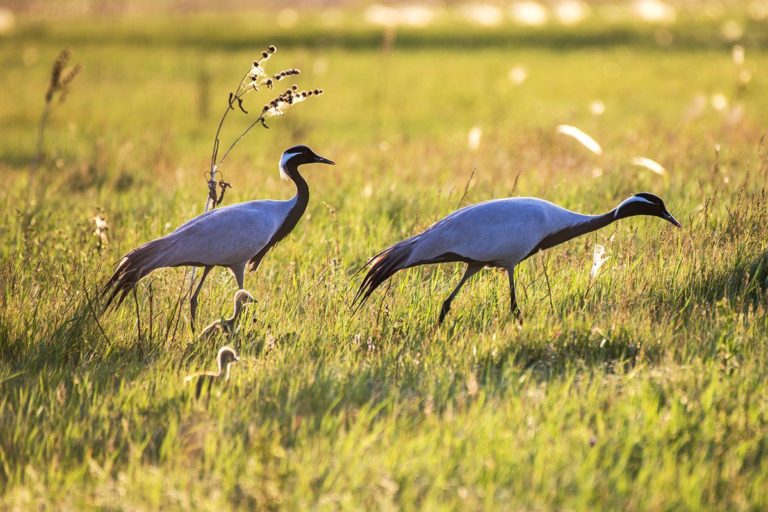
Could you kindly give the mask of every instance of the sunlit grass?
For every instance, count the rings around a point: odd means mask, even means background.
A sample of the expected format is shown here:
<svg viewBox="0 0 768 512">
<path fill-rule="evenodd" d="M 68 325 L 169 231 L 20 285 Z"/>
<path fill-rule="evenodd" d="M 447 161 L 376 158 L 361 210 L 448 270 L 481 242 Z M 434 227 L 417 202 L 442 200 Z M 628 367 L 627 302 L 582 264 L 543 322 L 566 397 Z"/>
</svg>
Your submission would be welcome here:
<svg viewBox="0 0 768 512">
<path fill-rule="evenodd" d="M 0 481 L 3 507 L 104 508 L 538 509 L 765 509 L 768 484 L 768 322 L 766 314 L 768 149 L 762 139 L 768 108 L 764 55 L 750 46 L 737 63 L 729 46 L 677 47 L 660 52 L 643 43 L 569 49 L 549 45 L 461 50 L 426 43 L 442 29 L 413 36 L 426 44 L 380 50 L 379 32 L 371 45 L 330 45 L 320 52 L 298 44 L 281 46 L 281 56 L 327 93 L 244 140 L 221 170 L 233 187 L 224 201 L 289 197 L 294 191 L 277 175 L 278 156 L 292 143 L 306 143 L 339 163 L 335 168 L 306 168 L 313 198 L 295 232 L 270 252 L 256 274 L 246 275 L 246 288 L 259 300 L 245 311 L 232 344 L 240 355 L 227 386 L 214 386 L 210 397 L 197 402 L 183 376 L 210 366 L 220 344 L 193 342 L 185 310 L 177 327 L 174 312 L 184 271 L 163 270 L 139 288 L 143 338 L 139 341 L 133 303 L 95 323 L 96 292 L 124 251 L 169 231 L 201 210 L 215 118 L 203 118 L 199 107 L 207 75 L 211 113 L 225 106 L 233 78 L 263 42 L 248 50 L 220 19 L 192 20 L 188 33 L 161 20 L 144 27 L 157 40 L 135 41 L 132 28 L 116 23 L 107 45 L 98 43 L 99 24 L 25 26 L 0 49 L 4 67 L 0 100 L 0 203 L 5 220 L 0 229 Z M 483 271 L 458 296 L 443 328 L 435 327 L 440 305 L 460 277 L 458 265 L 408 270 L 381 288 L 356 316 L 350 308 L 362 263 L 376 251 L 431 224 L 461 204 L 510 195 L 536 195 L 586 213 L 604 212 L 639 190 L 659 194 L 684 228 L 636 217 L 531 258 L 517 270 L 523 328 L 510 319 L 505 275 Z M 65 103 L 51 114 L 41 196 L 30 196 L 27 181 L 50 63 L 68 38 L 83 68 Z M 202 324 L 230 315 L 234 282 L 228 272 L 216 270 L 203 288 L 198 314 Z M 555 131 L 560 124 L 575 126 L 599 140 L 603 153 L 596 156 Z M 205 31 L 238 44 L 178 45 L 173 42 Z M 663 165 L 663 175 L 635 165 L 638 155 Z M 97 214 L 109 224 L 108 243 L 93 228 Z M 592 276 L 597 245 L 609 256 Z M 235 116 L 229 130 L 239 134 L 249 120 Z M 708 99 L 725 94 L 727 106 L 717 110 Z M 745 67 L 753 73 L 746 86 L 738 78 Z M 523 69 L 523 80 L 510 80 L 510 69 Z"/>
</svg>

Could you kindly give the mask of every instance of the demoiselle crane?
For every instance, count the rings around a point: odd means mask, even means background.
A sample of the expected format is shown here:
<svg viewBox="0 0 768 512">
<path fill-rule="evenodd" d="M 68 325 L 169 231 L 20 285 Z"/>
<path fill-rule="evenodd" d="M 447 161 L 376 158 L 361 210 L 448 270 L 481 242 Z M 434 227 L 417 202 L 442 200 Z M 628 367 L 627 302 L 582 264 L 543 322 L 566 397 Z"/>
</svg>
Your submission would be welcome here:
<svg viewBox="0 0 768 512">
<path fill-rule="evenodd" d="M 218 351 L 217 358 L 217 371 L 201 372 L 190 375 L 185 378 L 185 382 L 190 382 L 196 379 L 196 389 L 195 394 L 196 398 L 200 397 L 204 385 L 207 384 L 207 391 L 209 395 L 213 381 L 223 378 L 227 382 L 229 379 L 230 365 L 240 360 L 234 349 L 225 345 Z"/>
<path fill-rule="evenodd" d="M 243 288 L 246 265 L 250 264 L 250 270 L 255 272 L 266 253 L 292 231 L 306 210 L 310 194 L 308 184 L 299 172 L 299 165 L 314 163 L 334 165 L 333 161 L 318 155 L 307 146 L 299 145 L 287 149 L 282 155 L 279 166 L 281 176 L 294 182 L 297 189 L 296 195 L 290 200 L 262 200 L 245 202 L 215 209 L 202 214 L 190 220 L 168 235 L 146 243 L 124 255 L 101 293 L 108 296 L 104 307 L 106 311 L 117 297 L 116 308 L 141 279 L 156 269 L 164 267 L 193 266 L 203 267 L 201 278 L 190 300 L 191 320 L 193 331 L 197 304 L 197 297 L 208 274 L 215 265 L 229 268 L 234 275 L 239 289 Z"/>
<path fill-rule="evenodd" d="M 467 206 L 450 214 L 421 233 L 383 250 L 365 264 L 370 266 L 353 301 L 361 306 L 379 286 L 398 271 L 420 265 L 451 262 L 465 262 L 467 266 L 462 278 L 456 287 L 443 303 L 439 318 L 441 324 L 450 309 L 451 303 L 466 281 L 484 267 L 505 268 L 508 274 L 512 314 L 522 320 L 515 293 L 514 270 L 517 264 L 536 253 L 611 224 L 619 219 L 640 215 L 658 216 L 680 228 L 679 222 L 668 212 L 661 198 L 649 193 L 638 193 L 621 202 L 616 208 L 602 215 L 586 215 L 574 212 L 539 198 L 514 198 L 498 199 Z"/>
<path fill-rule="evenodd" d="M 200 338 L 205 339 L 211 338 L 219 334 L 231 335 L 234 331 L 235 325 L 240 315 L 245 304 L 257 302 L 248 291 L 240 289 L 234 294 L 234 309 L 233 314 L 230 318 L 217 320 L 208 325 L 201 333 Z"/>
</svg>

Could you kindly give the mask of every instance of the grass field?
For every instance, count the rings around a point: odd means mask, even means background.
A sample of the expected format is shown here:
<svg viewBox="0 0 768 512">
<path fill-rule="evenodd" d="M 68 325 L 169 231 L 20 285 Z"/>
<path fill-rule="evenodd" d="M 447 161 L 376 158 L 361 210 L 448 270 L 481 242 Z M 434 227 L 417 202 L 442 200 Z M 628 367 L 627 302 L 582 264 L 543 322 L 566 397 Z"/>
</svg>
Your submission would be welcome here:
<svg viewBox="0 0 768 512">
<path fill-rule="evenodd" d="M 768 39 L 764 24 L 744 20 L 745 63 L 735 63 L 719 21 L 687 18 L 672 26 L 590 24 L 577 28 L 458 30 L 452 25 L 400 31 L 383 47 L 381 29 L 353 24 L 324 28 L 318 16 L 289 31 L 272 27 L 270 17 L 251 15 L 68 21 L 22 16 L 0 45 L 0 165 L 4 185 L 0 191 L 0 508 L 16 510 L 280 509 L 765 510 L 768 506 L 768 196 L 768 143 L 763 139 L 768 118 L 768 57 L 760 49 Z M 229 384 L 198 402 L 183 376 L 212 366 L 216 349 L 228 341 L 196 342 L 185 310 L 177 327 L 175 308 L 185 275 L 181 269 L 159 271 L 138 288 L 141 336 L 133 301 L 96 323 L 97 291 L 122 253 L 202 212 L 213 133 L 229 92 L 265 44 L 280 46 L 269 68 L 301 67 L 298 84 L 327 91 L 247 137 L 221 170 L 233 186 L 224 203 L 259 198 L 289 198 L 295 189 L 278 178 L 277 161 L 286 147 L 303 142 L 338 164 L 305 168 L 313 194 L 307 213 L 291 236 L 272 250 L 245 286 L 260 302 L 249 308 L 232 343 L 242 355 Z M 367 257 L 466 203 L 513 195 L 535 195 L 590 214 L 604 212 L 639 190 L 659 194 L 683 225 L 679 231 L 659 219 L 631 218 L 533 257 L 518 267 L 518 294 L 525 321 L 521 328 L 509 315 L 506 275 L 486 269 L 464 288 L 442 328 L 435 326 L 441 303 L 460 278 L 460 265 L 413 269 L 398 275 L 355 315 L 349 307 Z M 37 126 L 52 60 L 65 45 L 84 66 L 64 104 L 53 106 L 46 136 L 46 161 L 32 174 Z M 202 292 L 199 318 L 205 323 L 229 314 L 235 282 L 226 271 L 215 270 Z M 601 142 L 605 154 L 597 156 L 554 130 L 561 122 L 577 126 Z M 253 117 L 232 113 L 223 137 L 231 140 Z M 595 278 L 590 277 L 594 245 L 605 245 L 609 258 Z M 659 161 L 668 171 L 662 176 L 631 164 L 640 155 Z M 109 244 L 100 248 L 93 219 L 99 212 L 107 219 Z M 483 133 L 476 150 L 466 142 L 473 126 Z M 254 112 L 270 97 L 268 93 L 245 100 Z M 590 111 L 597 100 L 606 107 L 602 116 Z"/>
</svg>

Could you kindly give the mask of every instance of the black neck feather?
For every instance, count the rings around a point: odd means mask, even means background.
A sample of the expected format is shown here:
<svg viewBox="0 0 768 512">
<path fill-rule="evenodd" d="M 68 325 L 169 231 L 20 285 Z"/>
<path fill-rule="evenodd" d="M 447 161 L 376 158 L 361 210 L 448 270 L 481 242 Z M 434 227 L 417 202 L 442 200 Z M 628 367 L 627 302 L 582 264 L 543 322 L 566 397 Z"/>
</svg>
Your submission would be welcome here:
<svg viewBox="0 0 768 512">
<path fill-rule="evenodd" d="M 545 236 L 529 254 L 524 259 L 529 257 L 534 254 L 565 242 L 577 237 L 602 228 L 623 217 L 622 215 L 616 216 L 616 211 L 613 210 L 608 213 L 587 218 L 585 221 L 571 225 Z"/>
<path fill-rule="evenodd" d="M 281 240 L 291 232 L 305 212 L 308 205 L 310 194 L 309 188 L 307 182 L 299 172 L 297 167 L 286 169 L 288 175 L 294 182 L 297 188 L 296 201 L 286 217 L 283 223 L 273 236 L 268 246 L 274 245 Z"/>
<path fill-rule="evenodd" d="M 290 177 L 297 187 L 296 201 L 278 229 L 267 244 L 249 261 L 251 270 L 255 270 L 259 265 L 262 258 L 272 247 L 288 235 L 295 227 L 307 208 L 310 194 L 308 184 L 298 171 L 298 166 L 292 165 L 290 163 L 285 166 L 284 172 Z"/>
</svg>

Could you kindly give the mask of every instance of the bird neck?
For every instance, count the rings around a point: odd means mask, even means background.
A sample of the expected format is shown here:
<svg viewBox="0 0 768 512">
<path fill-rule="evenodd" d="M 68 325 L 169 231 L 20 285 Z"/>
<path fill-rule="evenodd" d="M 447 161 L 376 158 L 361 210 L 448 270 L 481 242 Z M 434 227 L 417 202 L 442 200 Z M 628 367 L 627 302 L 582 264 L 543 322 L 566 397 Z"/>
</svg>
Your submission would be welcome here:
<svg viewBox="0 0 768 512">
<path fill-rule="evenodd" d="M 224 363 L 221 358 L 218 361 L 218 368 L 217 372 L 215 376 L 220 378 L 223 377 L 226 379 L 230 378 L 229 377 L 229 363 Z"/>
<path fill-rule="evenodd" d="M 539 243 L 526 257 L 530 256 L 535 253 L 563 243 L 577 237 L 602 228 L 617 220 L 615 209 L 609 212 L 601 215 L 578 215 L 579 220 L 544 237 Z"/>
<path fill-rule="evenodd" d="M 310 195 L 309 187 L 306 181 L 295 166 L 285 167 L 285 174 L 289 176 L 296 186 L 297 190 L 294 203 L 280 227 L 270 241 L 269 246 L 273 245 L 281 240 L 291 232 L 303 215 L 307 207 Z"/>
<path fill-rule="evenodd" d="M 231 317 L 226 320 L 234 325 L 235 320 L 236 321 L 240 314 L 243 306 L 243 303 L 239 300 L 235 300 L 234 307 L 233 315 Z"/>
</svg>

